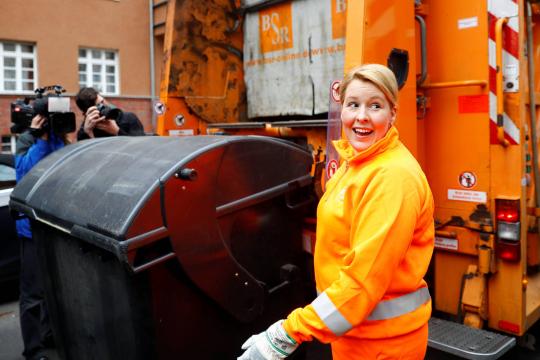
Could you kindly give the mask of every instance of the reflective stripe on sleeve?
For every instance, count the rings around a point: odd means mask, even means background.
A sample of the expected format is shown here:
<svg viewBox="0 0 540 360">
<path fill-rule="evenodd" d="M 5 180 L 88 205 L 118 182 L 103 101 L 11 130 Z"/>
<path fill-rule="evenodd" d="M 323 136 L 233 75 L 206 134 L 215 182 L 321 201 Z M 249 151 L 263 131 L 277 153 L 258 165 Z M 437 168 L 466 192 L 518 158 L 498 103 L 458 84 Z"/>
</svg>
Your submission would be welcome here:
<svg viewBox="0 0 540 360">
<path fill-rule="evenodd" d="M 406 314 L 415 310 L 431 299 L 430 295 L 427 287 L 424 287 L 405 295 L 395 298 L 389 300 L 381 301 L 378 304 L 366 320 L 384 320 L 400 316 Z"/>
<path fill-rule="evenodd" d="M 428 288 L 424 286 L 411 293 L 392 299 L 379 302 L 367 319 L 371 321 L 376 320 L 385 320 L 401 316 L 414 311 L 431 299 Z M 352 329 L 351 323 L 344 317 L 333 303 L 325 292 L 322 292 L 311 304 L 317 314 L 323 322 L 336 336 L 340 336 Z"/>
<path fill-rule="evenodd" d="M 332 302 L 325 292 L 322 292 L 311 304 L 317 314 L 328 328 L 337 336 L 340 336 L 352 329 L 352 325 L 343 316 Z"/>
</svg>

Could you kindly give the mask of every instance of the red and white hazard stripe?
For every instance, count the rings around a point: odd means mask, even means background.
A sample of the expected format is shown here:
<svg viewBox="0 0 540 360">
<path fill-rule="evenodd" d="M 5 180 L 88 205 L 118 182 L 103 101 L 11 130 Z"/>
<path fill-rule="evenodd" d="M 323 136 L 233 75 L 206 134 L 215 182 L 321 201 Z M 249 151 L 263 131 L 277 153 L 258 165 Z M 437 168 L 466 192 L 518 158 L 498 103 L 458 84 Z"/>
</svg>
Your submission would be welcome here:
<svg viewBox="0 0 540 360">
<path fill-rule="evenodd" d="M 489 57 L 489 84 L 490 88 L 489 101 L 490 127 L 490 140 L 491 144 L 497 144 L 497 107 L 496 84 L 496 55 L 495 32 L 495 25 L 497 20 L 504 17 L 508 18 L 508 22 L 503 28 L 502 60 L 503 82 L 503 92 L 517 92 L 519 89 L 519 21 L 518 14 L 519 8 L 516 0 L 488 0 L 489 37 L 488 41 Z M 505 113 L 503 112 L 505 137 L 511 145 L 519 144 L 520 140 L 519 129 L 514 121 Z"/>
</svg>

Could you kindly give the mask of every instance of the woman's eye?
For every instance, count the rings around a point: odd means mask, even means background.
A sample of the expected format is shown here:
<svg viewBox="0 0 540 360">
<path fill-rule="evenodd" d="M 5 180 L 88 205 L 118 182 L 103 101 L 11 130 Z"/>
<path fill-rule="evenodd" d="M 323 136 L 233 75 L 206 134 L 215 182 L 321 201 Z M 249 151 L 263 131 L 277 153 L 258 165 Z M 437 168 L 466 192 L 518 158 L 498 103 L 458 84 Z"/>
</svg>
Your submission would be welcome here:
<svg viewBox="0 0 540 360">
<path fill-rule="evenodd" d="M 357 108 L 358 106 L 359 105 L 355 102 L 349 102 L 348 104 L 347 102 L 347 107 L 353 108 Z"/>
<path fill-rule="evenodd" d="M 380 109 L 383 107 L 378 103 L 372 103 L 370 106 L 370 108 L 375 109 Z"/>
</svg>

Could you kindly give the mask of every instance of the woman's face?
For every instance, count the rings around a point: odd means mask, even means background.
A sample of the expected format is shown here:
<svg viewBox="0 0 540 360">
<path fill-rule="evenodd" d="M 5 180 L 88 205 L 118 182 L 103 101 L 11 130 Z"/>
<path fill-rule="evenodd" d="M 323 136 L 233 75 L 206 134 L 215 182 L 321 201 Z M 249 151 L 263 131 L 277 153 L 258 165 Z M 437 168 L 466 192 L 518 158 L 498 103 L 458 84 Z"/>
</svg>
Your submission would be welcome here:
<svg viewBox="0 0 540 360">
<path fill-rule="evenodd" d="M 376 142 L 384 137 L 395 119 L 396 113 L 396 108 L 387 99 L 383 92 L 370 82 L 356 79 L 354 79 L 349 84 L 346 90 L 341 115 L 342 122 L 345 134 L 352 147 L 358 152 L 365 150 Z"/>
</svg>

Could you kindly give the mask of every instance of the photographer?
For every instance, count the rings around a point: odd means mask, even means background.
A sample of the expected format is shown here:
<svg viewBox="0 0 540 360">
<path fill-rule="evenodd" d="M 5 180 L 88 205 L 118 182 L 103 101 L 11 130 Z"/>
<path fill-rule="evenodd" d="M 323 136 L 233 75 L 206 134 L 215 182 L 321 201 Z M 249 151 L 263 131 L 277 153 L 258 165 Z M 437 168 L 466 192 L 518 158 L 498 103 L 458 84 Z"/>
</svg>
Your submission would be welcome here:
<svg viewBox="0 0 540 360">
<path fill-rule="evenodd" d="M 83 113 L 85 117 L 77 135 L 77 140 L 82 140 L 97 137 L 120 136 L 141 136 L 145 135 L 143 125 L 135 114 L 128 112 L 123 112 L 108 103 L 95 89 L 88 87 L 80 90 L 76 97 L 76 104 Z"/>
<path fill-rule="evenodd" d="M 52 334 L 48 320 L 48 314 L 45 303 L 41 274 L 38 267 L 38 258 L 36 244 L 33 238 L 29 219 L 24 217 L 16 221 L 17 233 L 20 240 L 21 252 L 20 299 L 20 323 L 24 346 L 23 356 L 27 359 L 47 359 L 43 352 L 47 344 L 52 342 Z M 42 114 L 37 114 L 31 119 L 30 127 L 25 129 L 19 136 L 17 141 L 15 161 L 16 165 L 16 177 L 17 183 L 40 161 L 51 153 L 63 147 L 67 142 L 65 134 L 59 135 L 54 132 L 47 116 Z"/>
</svg>

